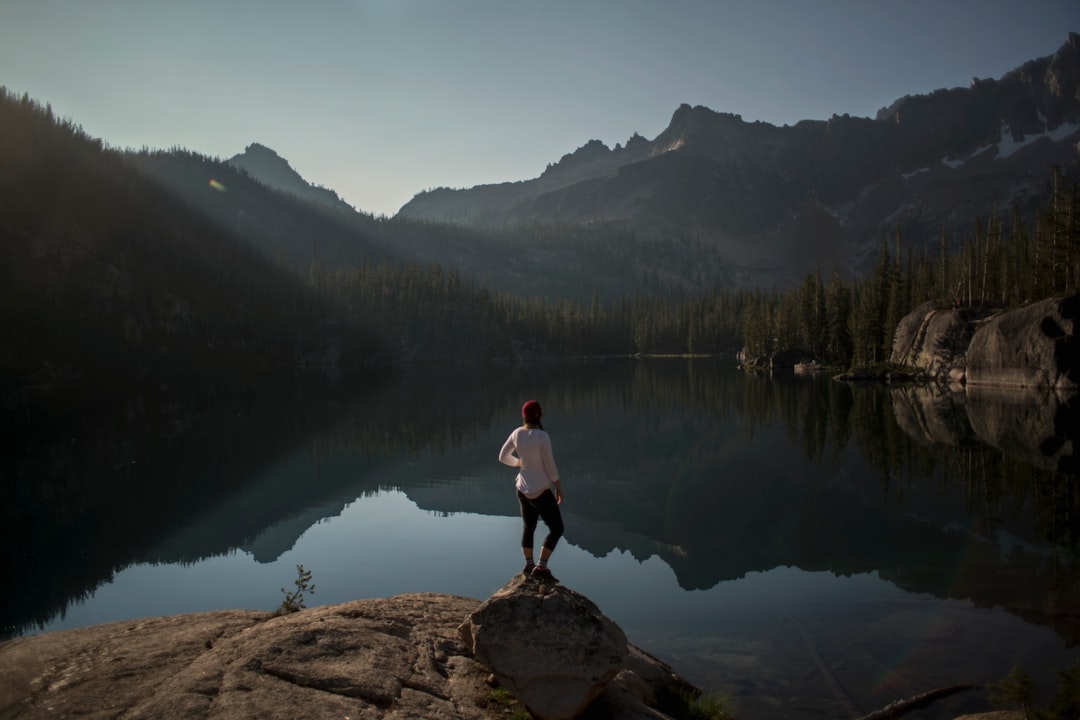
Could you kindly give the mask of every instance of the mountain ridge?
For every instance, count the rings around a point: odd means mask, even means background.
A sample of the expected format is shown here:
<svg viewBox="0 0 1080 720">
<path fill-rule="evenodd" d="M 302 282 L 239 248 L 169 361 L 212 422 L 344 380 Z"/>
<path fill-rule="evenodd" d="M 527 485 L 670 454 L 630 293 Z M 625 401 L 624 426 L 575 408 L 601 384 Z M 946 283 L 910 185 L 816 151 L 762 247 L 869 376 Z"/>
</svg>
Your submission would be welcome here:
<svg viewBox="0 0 1080 720">
<path fill-rule="evenodd" d="M 536 178 L 456 189 L 441 187 L 419 193 L 385 223 L 344 203 L 333 191 L 307 183 L 277 152 L 255 142 L 225 163 L 266 187 L 329 211 L 335 230 L 295 233 L 298 224 L 275 208 L 248 208 L 242 218 L 255 244 L 296 266 L 317 258 L 331 268 L 379 255 L 437 263 L 499 289 L 583 300 L 594 290 L 611 299 L 629 292 L 795 286 L 809 273 L 837 271 L 851 278 L 870 270 L 884 237 L 902 237 L 909 248 L 936 247 L 943 235 L 954 249 L 991 213 L 1016 207 L 1023 215 L 1038 211 L 1050 194 L 1051 167 L 1064 168 L 1068 182 L 1080 175 L 1075 139 L 1080 138 L 1080 36 L 1072 33 L 1053 55 L 1028 61 L 997 79 L 974 79 L 969 86 L 906 96 L 879 110 L 874 118 L 843 115 L 779 126 L 685 102 L 676 108 L 667 127 L 651 140 L 636 134 L 611 148 L 594 138 L 549 164 Z M 176 169 L 161 166 L 153 171 L 169 185 Z M 252 220 L 267 226 L 256 232 Z"/>
<path fill-rule="evenodd" d="M 251 143 L 240 153 L 227 160 L 227 164 L 241 170 L 271 188 L 295 195 L 300 198 L 333 208 L 351 211 L 355 209 L 339 197 L 333 190 L 313 185 L 303 178 L 291 165 L 288 161 L 269 148 L 258 143 Z"/>
<path fill-rule="evenodd" d="M 947 229 L 957 242 L 976 216 L 985 215 L 996 201 L 1001 207 L 1016 203 L 1022 210 L 1034 208 L 1046 195 L 1049 166 L 1057 165 L 1073 176 L 1078 157 L 1073 138 L 1080 138 L 1080 36 L 1070 32 L 1066 42 L 1052 55 L 1032 60 L 994 80 L 974 79 L 968 88 L 939 89 L 924 95 L 904 96 L 868 119 L 845 115 L 778 126 L 683 103 L 675 111 L 668 126 L 651 141 L 636 135 L 612 148 L 591 139 L 532 179 L 460 189 L 440 188 L 416 194 L 396 217 L 484 228 L 538 224 L 586 225 L 621 221 L 648 237 L 687 237 L 702 241 L 742 267 L 772 267 L 772 276 L 793 281 L 808 270 L 805 259 L 855 272 L 863 270 L 883 232 L 896 229 L 921 246 Z"/>
</svg>

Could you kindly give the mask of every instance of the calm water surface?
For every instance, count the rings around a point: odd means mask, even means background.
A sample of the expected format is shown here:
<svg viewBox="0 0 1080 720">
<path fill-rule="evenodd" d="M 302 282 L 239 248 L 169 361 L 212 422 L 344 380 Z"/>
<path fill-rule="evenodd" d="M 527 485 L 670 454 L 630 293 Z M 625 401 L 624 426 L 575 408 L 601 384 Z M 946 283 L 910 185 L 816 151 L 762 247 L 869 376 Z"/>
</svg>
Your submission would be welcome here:
<svg viewBox="0 0 1080 720">
<path fill-rule="evenodd" d="M 714 361 L 622 361 L 566 367 L 418 372 L 381 380 L 358 392 L 255 392 L 224 398 L 134 397 L 91 420 L 56 423 L 4 466 L 14 485 L 7 560 L 24 592 L 1 607 L 8 636 L 139 617 L 228 608 L 275 608 L 301 565 L 313 572 L 312 605 L 412 592 L 436 592 L 486 598 L 520 569 L 519 522 L 511 472 L 495 459 L 526 398 L 540 398 L 564 482 L 566 534 L 551 563 L 562 583 L 587 595 L 638 644 L 705 689 L 731 694 L 742 718 L 829 718 L 869 712 L 905 696 L 960 682 L 985 684 L 1022 665 L 1048 693 L 1057 671 L 1079 661 L 1075 580 L 1068 523 L 1070 475 L 956 433 L 919 434 L 908 419 L 915 403 L 881 387 L 854 388 L 822 378 L 751 378 Z M 941 718 L 985 708 L 985 691 L 965 693 L 908 717 Z"/>
</svg>

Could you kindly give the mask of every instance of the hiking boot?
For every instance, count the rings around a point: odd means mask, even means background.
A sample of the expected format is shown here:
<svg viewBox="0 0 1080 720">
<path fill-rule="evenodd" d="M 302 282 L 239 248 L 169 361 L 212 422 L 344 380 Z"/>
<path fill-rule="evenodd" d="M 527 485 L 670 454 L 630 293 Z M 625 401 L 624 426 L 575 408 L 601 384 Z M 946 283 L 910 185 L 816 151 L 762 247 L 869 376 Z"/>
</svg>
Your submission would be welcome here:
<svg viewBox="0 0 1080 720">
<path fill-rule="evenodd" d="M 536 566 L 535 564 L 530 562 L 531 563 L 526 563 L 522 572 L 523 575 L 527 577 L 531 574 Z"/>
<path fill-rule="evenodd" d="M 531 570 L 531 577 L 543 581 L 554 583 L 558 583 L 558 581 L 546 567 L 536 566 Z"/>
</svg>

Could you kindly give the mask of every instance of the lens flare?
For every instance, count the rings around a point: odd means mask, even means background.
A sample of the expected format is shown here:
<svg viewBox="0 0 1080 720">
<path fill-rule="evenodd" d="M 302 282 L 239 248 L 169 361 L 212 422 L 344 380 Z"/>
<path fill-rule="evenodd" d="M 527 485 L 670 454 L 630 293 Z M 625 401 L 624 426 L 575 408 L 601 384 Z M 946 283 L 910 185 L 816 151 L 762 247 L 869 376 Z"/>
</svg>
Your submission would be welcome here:
<svg viewBox="0 0 1080 720">
<path fill-rule="evenodd" d="M 225 186 L 221 183 L 215 179 L 209 179 L 209 186 L 210 188 L 219 192 L 226 192 L 227 190 Z"/>
</svg>

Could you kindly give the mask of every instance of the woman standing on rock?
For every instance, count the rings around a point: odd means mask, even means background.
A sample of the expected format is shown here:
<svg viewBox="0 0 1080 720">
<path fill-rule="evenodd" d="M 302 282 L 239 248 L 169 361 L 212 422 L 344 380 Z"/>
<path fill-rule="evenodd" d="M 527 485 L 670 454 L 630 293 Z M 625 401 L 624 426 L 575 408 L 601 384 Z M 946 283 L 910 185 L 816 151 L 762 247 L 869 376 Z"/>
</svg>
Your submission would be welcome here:
<svg viewBox="0 0 1080 720">
<path fill-rule="evenodd" d="M 564 530 L 559 505 L 564 501 L 557 468 L 554 462 L 550 437 L 541 425 L 542 409 L 537 400 L 528 400 L 522 407 L 523 425 L 512 432 L 501 449 L 498 459 L 505 465 L 520 468 L 515 481 L 523 524 L 521 545 L 525 560 L 524 574 L 551 582 L 557 582 L 547 567 L 547 562 Z M 543 542 L 538 561 L 534 563 L 533 542 L 538 519 L 542 519 L 549 530 Z"/>
</svg>

